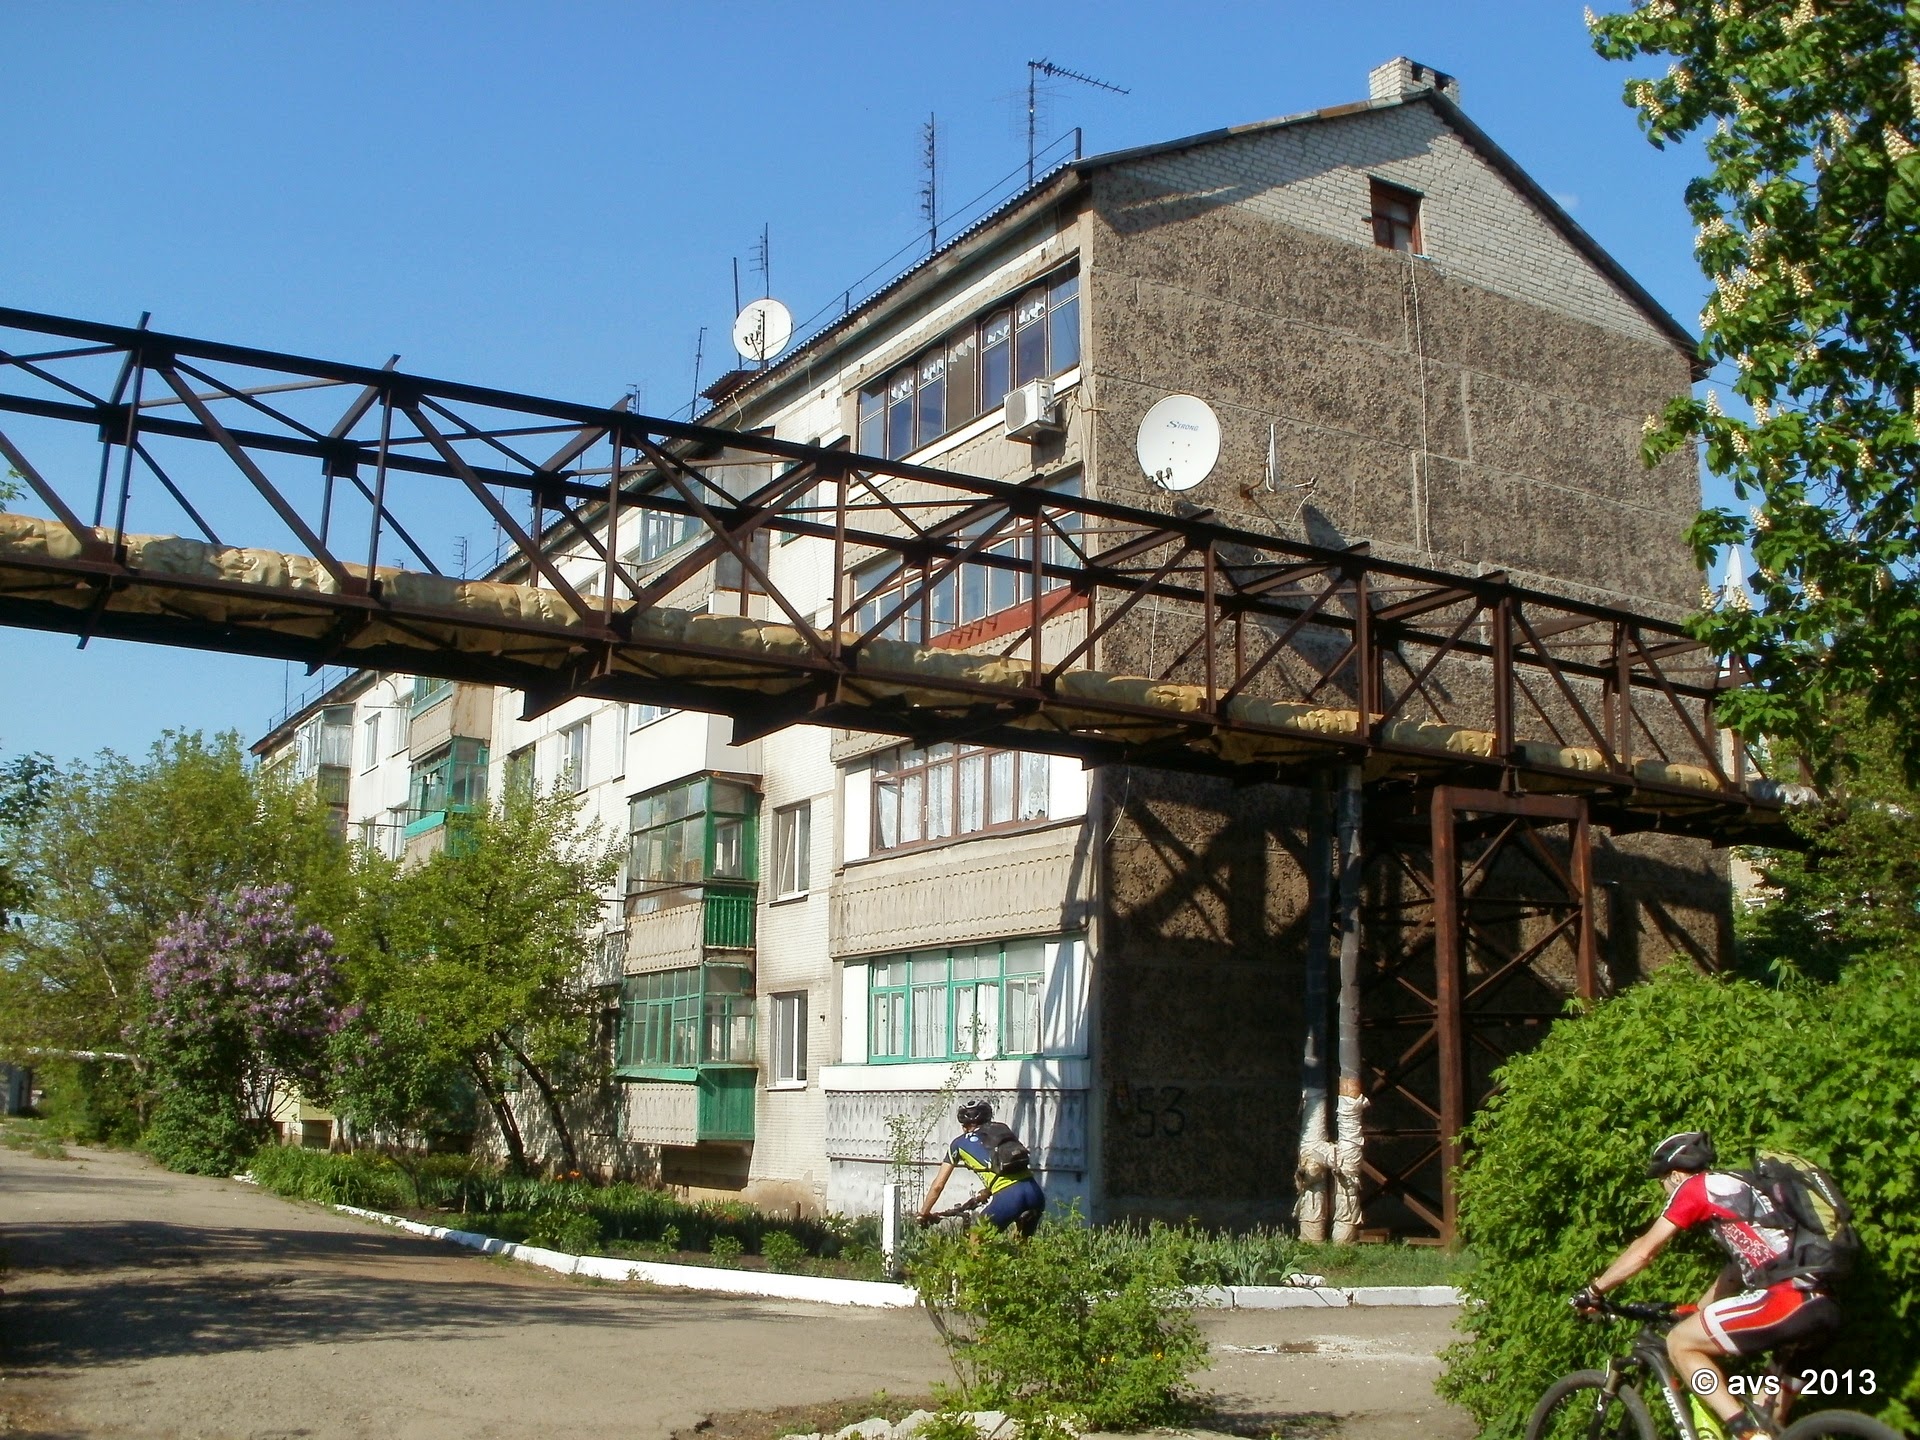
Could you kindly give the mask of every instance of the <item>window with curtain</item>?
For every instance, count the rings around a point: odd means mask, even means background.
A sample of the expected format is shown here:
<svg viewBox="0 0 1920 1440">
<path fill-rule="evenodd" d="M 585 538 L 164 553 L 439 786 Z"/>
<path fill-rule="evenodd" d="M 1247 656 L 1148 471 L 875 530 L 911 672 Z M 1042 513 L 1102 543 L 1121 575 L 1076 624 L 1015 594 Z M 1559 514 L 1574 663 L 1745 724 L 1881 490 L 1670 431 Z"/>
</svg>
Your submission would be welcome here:
<svg viewBox="0 0 1920 1440">
<path fill-rule="evenodd" d="M 869 961 L 869 1057 L 874 1062 L 941 1061 L 1026 1057 L 1039 1054 L 1044 1046 L 1041 1011 L 1047 940 L 1022 939 L 914 952 Z"/>
<path fill-rule="evenodd" d="M 1049 813 L 1050 762 L 1045 754 L 999 750 L 944 741 L 927 747 L 898 746 L 875 757 L 872 770 L 872 844 L 876 852 L 938 842 L 984 831 L 1045 820 Z"/>
<path fill-rule="evenodd" d="M 1070 268 L 1044 280 L 951 331 L 902 366 L 860 392 L 857 410 L 859 452 L 895 460 L 1002 406 L 1008 390 L 1032 380 L 1058 375 L 1081 363 L 1078 269 Z"/>
</svg>

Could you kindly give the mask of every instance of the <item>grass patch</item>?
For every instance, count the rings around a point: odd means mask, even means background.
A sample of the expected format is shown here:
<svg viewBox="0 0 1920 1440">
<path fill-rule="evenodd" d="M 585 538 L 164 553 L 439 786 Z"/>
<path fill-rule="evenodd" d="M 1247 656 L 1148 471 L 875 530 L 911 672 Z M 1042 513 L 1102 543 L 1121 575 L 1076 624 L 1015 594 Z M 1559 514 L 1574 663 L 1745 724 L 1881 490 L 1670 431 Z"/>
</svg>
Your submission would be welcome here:
<svg viewBox="0 0 1920 1440">
<path fill-rule="evenodd" d="M 1347 1245 L 1299 1245 L 1297 1271 L 1323 1275 L 1329 1283 L 1340 1287 L 1458 1285 L 1476 1263 L 1470 1251 L 1452 1251 L 1436 1246 L 1418 1246 L 1396 1243 Z"/>
<path fill-rule="evenodd" d="M 56 1135 L 49 1132 L 46 1122 L 30 1119 L 10 1117 L 0 1123 L 0 1144 L 12 1151 L 29 1153 L 37 1158 L 59 1160 L 71 1159 Z"/>
</svg>

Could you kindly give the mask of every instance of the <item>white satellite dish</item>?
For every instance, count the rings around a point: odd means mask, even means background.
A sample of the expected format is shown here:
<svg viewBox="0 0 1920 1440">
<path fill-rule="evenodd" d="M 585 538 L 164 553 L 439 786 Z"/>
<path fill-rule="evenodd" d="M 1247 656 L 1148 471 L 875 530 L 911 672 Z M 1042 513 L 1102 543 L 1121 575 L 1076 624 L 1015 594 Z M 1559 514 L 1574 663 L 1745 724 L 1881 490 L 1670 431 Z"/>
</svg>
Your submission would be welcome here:
<svg viewBox="0 0 1920 1440">
<path fill-rule="evenodd" d="M 789 310 L 780 302 L 771 298 L 752 301 L 741 310 L 733 326 L 732 339 L 740 356 L 757 363 L 763 363 L 781 352 L 789 342 L 793 331 L 793 321 Z"/>
<path fill-rule="evenodd" d="M 1167 491 L 1180 492 L 1193 488 L 1209 475 L 1217 462 L 1220 446 L 1220 431 L 1217 418 L 1207 403 L 1191 395 L 1177 394 L 1165 397 L 1150 408 L 1140 424 L 1135 451 L 1144 474 Z"/>
</svg>

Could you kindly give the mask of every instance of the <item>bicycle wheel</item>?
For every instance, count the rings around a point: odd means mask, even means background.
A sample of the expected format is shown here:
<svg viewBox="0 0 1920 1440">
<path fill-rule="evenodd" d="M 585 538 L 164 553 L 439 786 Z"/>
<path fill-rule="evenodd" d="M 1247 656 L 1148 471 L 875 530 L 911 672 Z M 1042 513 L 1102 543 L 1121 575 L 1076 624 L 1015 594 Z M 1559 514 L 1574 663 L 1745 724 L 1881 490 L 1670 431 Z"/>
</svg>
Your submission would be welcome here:
<svg viewBox="0 0 1920 1440">
<path fill-rule="evenodd" d="M 1578 1371 L 1561 1378 L 1544 1393 L 1530 1417 L 1525 1432 L 1526 1440 L 1656 1440 L 1655 1432 L 1643 1400 L 1634 1388 L 1624 1385 L 1611 1397 L 1604 1393 L 1608 1378 L 1600 1371 Z"/>
<path fill-rule="evenodd" d="M 1832 1410 L 1810 1414 L 1792 1423 L 1783 1433 L 1782 1440 L 1819 1440 L 1819 1436 L 1854 1437 L 1858 1440 L 1903 1440 L 1900 1432 L 1882 1422 L 1858 1412 L 1842 1410 Z"/>
</svg>

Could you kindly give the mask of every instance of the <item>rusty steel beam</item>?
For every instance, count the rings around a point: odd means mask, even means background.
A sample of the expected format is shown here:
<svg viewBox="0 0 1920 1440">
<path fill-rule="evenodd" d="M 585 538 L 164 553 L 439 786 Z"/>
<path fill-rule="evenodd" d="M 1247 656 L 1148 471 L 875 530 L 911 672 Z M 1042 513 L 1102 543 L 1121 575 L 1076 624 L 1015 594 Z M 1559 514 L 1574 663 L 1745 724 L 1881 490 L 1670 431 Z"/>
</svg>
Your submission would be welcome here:
<svg viewBox="0 0 1920 1440">
<path fill-rule="evenodd" d="M 1399 945 L 1398 956 L 1378 960 L 1368 1020 L 1369 1096 L 1377 1104 L 1395 1102 L 1403 1118 L 1369 1132 L 1392 1153 L 1372 1164 L 1371 1204 L 1398 1203 L 1445 1243 L 1457 1236 L 1458 1210 L 1454 1178 L 1464 1124 L 1486 1095 L 1485 1065 L 1471 1056 L 1507 1057 L 1493 1037 L 1503 1030 L 1543 1026 L 1558 1016 L 1559 1007 L 1493 1002 L 1518 977 L 1529 974 L 1552 995 L 1561 991 L 1538 967 L 1549 954 L 1571 954 L 1574 996 L 1591 1000 L 1598 990 L 1588 805 L 1578 797 L 1512 794 L 1441 783 L 1430 790 L 1418 839 L 1404 829 L 1376 826 L 1374 862 L 1391 864 L 1393 875 L 1411 879 L 1418 893 L 1406 903 L 1377 905 Z M 1511 921 L 1517 915 L 1530 916 L 1539 929 L 1531 938 L 1505 939 L 1487 920 Z M 1503 866 L 1509 885 L 1532 877 L 1520 895 L 1487 895 L 1494 872 Z M 1567 852 L 1563 861 L 1545 842 L 1548 832 L 1560 835 Z M 1390 1005 L 1381 983 L 1390 984 L 1399 1005 Z M 1404 1148 L 1411 1143 L 1423 1147 L 1409 1158 Z"/>
<path fill-rule="evenodd" d="M 434 574 L 433 540 L 389 482 L 425 486 L 429 517 L 461 505 L 511 542 L 494 580 L 548 586 L 580 621 L 569 629 L 528 615 L 490 625 L 519 638 L 479 669 L 540 697 L 693 695 L 752 726 L 784 713 L 803 723 L 874 724 L 913 734 L 983 726 L 1035 748 L 1210 771 L 1244 780 L 1293 778 L 1316 765 L 1376 758 L 1388 773 L 1512 791 L 1522 770 L 1544 783 L 1591 788 L 1609 823 L 1690 826 L 1695 833 L 1732 833 L 1778 811 L 1743 788 L 1748 758 L 1723 766 L 1712 706 L 1730 680 L 1713 668 L 1672 663 L 1703 651 L 1679 624 L 1518 587 L 1501 574 L 1470 577 L 1229 527 L 1210 512 L 1174 516 L 1047 489 L 1047 476 L 1016 484 L 650 416 L 418 376 L 122 327 L 0 309 L 0 329 L 30 338 L 0 345 L 0 412 L 87 431 L 102 447 L 95 527 L 8 441 L 35 495 L 78 542 L 76 559 L 39 558 L 26 568 L 96 588 L 83 628 L 220 648 L 370 662 L 374 651 L 350 640 L 376 621 L 423 644 L 397 665 L 463 679 L 477 670 L 447 629 L 458 617 L 396 593 L 379 572 L 381 545 L 389 533 Z M 289 613 L 315 612 L 318 639 L 115 610 L 115 592 L 215 592 L 218 582 L 131 564 L 120 543 L 133 484 L 149 474 L 211 541 L 234 524 L 202 497 L 182 451 L 200 468 L 240 477 L 332 579 L 336 594 L 287 594 Z M 967 648 L 1025 663 L 1025 681 L 943 681 L 938 702 L 875 698 L 871 683 L 914 680 L 914 663 L 875 648 L 890 631 L 938 650 L 934 598 L 969 583 L 1015 597 Z M 725 558 L 804 646 L 761 661 L 657 634 L 635 623 Z M 1123 625 L 1138 630 L 1149 605 L 1170 634 L 1170 663 L 1149 657 L 1163 683 L 1187 687 L 1178 712 L 1063 683 L 1074 668 L 1094 668 Z M 775 583 L 761 555 L 768 535 L 830 542 L 840 586 L 823 616 Z M 1389 730 L 1417 695 L 1434 722 L 1492 735 L 1492 753 L 1436 752 Z M 1260 721 L 1253 700 L 1322 704 L 1357 714 L 1355 732 L 1303 735 Z M 688 527 L 694 539 L 659 569 L 627 566 L 616 538 L 652 521 Z M 1568 732 L 1594 740 L 1604 768 L 1583 770 L 1524 755 L 1528 711 L 1562 745 Z M 367 502 L 367 566 L 356 574 L 330 547 L 338 497 Z M 647 654 L 736 662 L 783 699 L 654 666 Z M 1714 776 L 1713 789 L 1627 769 L 1642 731 L 1659 757 Z M 0 621 L 71 629 L 72 613 L 0 594 Z M 312 462 L 321 497 L 316 516 L 267 467 Z M 557 551 L 573 545 L 606 583 L 590 598 L 566 581 Z M 304 393 L 339 386 L 356 394 L 345 413 L 303 419 Z M 890 572 L 876 620 L 857 627 L 866 575 Z M 739 465 L 767 466 L 772 477 L 741 496 L 726 474 Z M 1066 646 L 1041 637 L 1084 603 L 1084 630 Z M 174 390 L 165 414 L 144 403 L 141 386 L 151 370 Z M 1286 740 L 1253 752 L 1280 758 L 1240 759 L 1228 741 L 1239 733 Z M 121 475 L 111 531 L 101 535 L 114 459 Z M 555 435 L 559 448 L 536 460 L 517 441 Z M 508 512 L 512 493 L 531 506 L 531 530 Z M 1465 688 L 1433 684 L 1441 674 L 1478 677 Z M 832 504 L 806 503 L 820 483 L 833 485 Z"/>
</svg>

